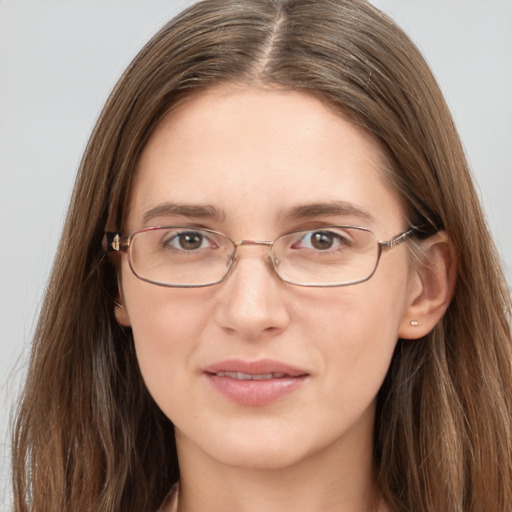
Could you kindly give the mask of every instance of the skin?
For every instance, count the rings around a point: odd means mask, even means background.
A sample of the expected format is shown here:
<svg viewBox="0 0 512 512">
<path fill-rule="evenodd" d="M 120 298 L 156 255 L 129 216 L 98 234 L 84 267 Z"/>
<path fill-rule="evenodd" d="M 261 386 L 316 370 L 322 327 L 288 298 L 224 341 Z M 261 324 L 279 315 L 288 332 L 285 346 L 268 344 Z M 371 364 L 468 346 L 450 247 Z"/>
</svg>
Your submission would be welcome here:
<svg viewBox="0 0 512 512">
<path fill-rule="evenodd" d="M 175 426 L 181 473 L 180 510 L 266 511 L 295 510 L 376 511 L 378 500 L 372 473 L 372 444 L 376 394 L 385 376 L 398 337 L 415 338 L 424 335 L 441 316 L 448 292 L 443 280 L 421 276 L 412 267 L 406 243 L 384 254 L 372 279 L 353 286 L 330 288 L 306 288 L 283 283 L 268 265 L 263 247 L 241 247 L 238 266 L 225 282 L 211 287 L 188 289 L 158 287 L 135 278 L 123 256 L 121 266 L 121 307 L 116 307 L 117 321 L 133 329 L 139 365 L 150 393 Z M 125 226 L 126 233 L 148 225 L 174 224 L 200 226 L 220 231 L 235 239 L 272 240 L 291 230 L 329 224 L 362 224 L 372 229 L 380 240 L 387 240 L 408 228 L 398 197 L 383 178 L 384 157 L 376 141 L 315 98 L 301 92 L 221 86 L 194 96 L 165 117 L 150 139 L 139 161 Z M 309 376 L 296 391 L 273 403 L 257 407 L 238 405 L 218 393 L 204 378 L 204 366 L 234 357 L 248 361 L 270 358 L 304 369 Z M 370 215 L 321 213 L 305 218 L 290 218 L 289 210 L 303 204 L 345 201 Z M 168 201 L 182 204 L 211 205 L 223 213 L 216 218 L 161 213 L 144 220 L 145 213 Z M 448 252 L 432 243 L 432 262 Z M 410 327 L 412 319 L 421 319 L 420 326 Z"/>
</svg>

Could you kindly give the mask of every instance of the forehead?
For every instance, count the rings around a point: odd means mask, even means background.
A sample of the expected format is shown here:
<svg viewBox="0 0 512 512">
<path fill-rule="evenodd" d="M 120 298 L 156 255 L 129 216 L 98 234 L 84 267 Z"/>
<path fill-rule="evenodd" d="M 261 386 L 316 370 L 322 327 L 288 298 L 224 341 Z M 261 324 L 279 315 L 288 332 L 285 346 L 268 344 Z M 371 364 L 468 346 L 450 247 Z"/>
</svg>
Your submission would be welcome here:
<svg viewBox="0 0 512 512">
<path fill-rule="evenodd" d="M 163 203 L 214 206 L 224 221 L 234 218 L 256 220 L 260 222 L 274 222 L 286 213 L 304 205 L 334 202 L 344 202 L 356 205 L 379 221 L 401 215 L 398 197 L 382 176 L 386 160 L 377 142 L 363 130 L 350 123 L 326 104 L 309 94 L 297 91 L 223 86 L 210 89 L 193 96 L 167 115 L 150 138 L 139 159 L 128 211 L 128 223 L 131 230 L 142 226 L 145 213 Z"/>
</svg>

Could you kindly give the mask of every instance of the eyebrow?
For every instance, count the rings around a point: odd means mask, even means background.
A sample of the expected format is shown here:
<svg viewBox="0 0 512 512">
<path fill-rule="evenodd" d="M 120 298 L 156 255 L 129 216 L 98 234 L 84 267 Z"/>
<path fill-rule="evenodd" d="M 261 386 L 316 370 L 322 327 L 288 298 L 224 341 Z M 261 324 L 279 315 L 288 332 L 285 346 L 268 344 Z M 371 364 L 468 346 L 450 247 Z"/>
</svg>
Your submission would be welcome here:
<svg viewBox="0 0 512 512">
<path fill-rule="evenodd" d="M 331 202 L 321 202 L 295 206 L 285 213 L 285 217 L 295 220 L 299 220 L 308 219 L 320 216 L 332 215 L 358 218 L 363 222 L 371 223 L 375 222 L 374 217 L 366 210 L 349 202 L 341 201 L 335 201 Z M 148 225 L 154 218 L 169 216 L 179 216 L 200 219 L 207 219 L 219 221 L 224 220 L 226 216 L 224 211 L 219 209 L 212 205 L 204 204 L 196 204 L 165 202 L 155 206 L 144 213 L 143 218 L 144 225 Z"/>
<path fill-rule="evenodd" d="M 164 202 L 146 211 L 143 216 L 143 222 L 145 226 L 156 217 L 175 216 L 181 216 L 185 217 L 203 219 L 221 220 L 225 218 L 225 213 L 210 205 Z"/>
<path fill-rule="evenodd" d="M 324 202 L 301 205 L 295 207 L 291 209 L 287 216 L 293 219 L 304 219 L 327 215 L 346 216 L 355 217 L 364 222 L 371 223 L 375 223 L 375 218 L 366 210 L 349 202 L 341 201 L 336 201 L 332 202 Z"/>
</svg>

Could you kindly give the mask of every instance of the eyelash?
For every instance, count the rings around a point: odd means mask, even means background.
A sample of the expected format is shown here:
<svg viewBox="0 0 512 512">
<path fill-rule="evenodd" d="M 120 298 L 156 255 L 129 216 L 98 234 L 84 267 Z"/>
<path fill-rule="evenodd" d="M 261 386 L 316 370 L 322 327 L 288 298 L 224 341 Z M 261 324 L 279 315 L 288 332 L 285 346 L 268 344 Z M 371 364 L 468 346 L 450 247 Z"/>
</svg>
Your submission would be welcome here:
<svg viewBox="0 0 512 512">
<path fill-rule="evenodd" d="M 332 229 L 320 229 L 309 229 L 306 233 L 302 233 L 299 239 L 289 246 L 294 249 L 304 249 L 316 252 L 326 253 L 335 251 L 342 247 L 346 247 L 351 245 L 350 237 L 345 234 L 337 232 Z M 161 240 L 161 246 L 173 250 L 187 252 L 196 252 L 202 249 L 214 249 L 219 246 L 208 233 L 204 233 L 202 229 L 198 228 L 192 228 L 172 233 Z M 327 247 L 314 246 L 316 242 L 319 246 L 326 241 L 331 245 Z M 196 237 L 199 244 L 197 247 L 193 247 Z M 191 242 L 192 246 L 188 248 L 182 245 Z M 180 245 L 179 247 L 175 243 Z"/>
</svg>

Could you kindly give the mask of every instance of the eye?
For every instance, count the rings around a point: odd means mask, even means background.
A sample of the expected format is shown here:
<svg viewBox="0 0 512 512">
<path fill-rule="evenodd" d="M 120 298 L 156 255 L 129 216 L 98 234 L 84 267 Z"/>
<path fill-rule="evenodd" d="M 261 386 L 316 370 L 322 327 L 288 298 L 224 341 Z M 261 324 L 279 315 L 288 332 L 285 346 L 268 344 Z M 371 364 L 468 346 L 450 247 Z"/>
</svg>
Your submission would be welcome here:
<svg viewBox="0 0 512 512">
<path fill-rule="evenodd" d="M 215 244 L 205 234 L 198 231 L 188 231 L 182 232 L 174 233 L 163 241 L 162 245 L 172 247 L 173 249 L 185 251 L 195 251 L 199 249 L 210 248 L 215 247 Z"/>
<path fill-rule="evenodd" d="M 317 231 L 311 231 L 304 233 L 297 244 L 294 244 L 294 247 L 310 249 L 317 251 L 325 251 L 338 248 L 349 245 L 350 241 L 347 237 L 340 233 L 324 230 L 319 230 Z"/>
</svg>

